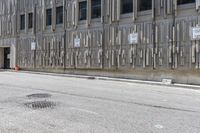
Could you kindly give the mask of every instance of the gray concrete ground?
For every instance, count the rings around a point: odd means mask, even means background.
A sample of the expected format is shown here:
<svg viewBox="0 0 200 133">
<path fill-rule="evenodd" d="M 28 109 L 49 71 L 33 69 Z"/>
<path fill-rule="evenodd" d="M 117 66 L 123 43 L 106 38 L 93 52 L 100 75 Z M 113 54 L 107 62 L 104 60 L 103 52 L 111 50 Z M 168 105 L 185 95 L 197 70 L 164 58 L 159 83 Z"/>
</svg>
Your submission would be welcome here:
<svg viewBox="0 0 200 133">
<path fill-rule="evenodd" d="M 8 72 L 0 72 L 0 133 L 200 133 L 200 91 L 182 88 L 132 83 L 101 80 L 84 79 L 80 78 L 55 76 L 24 73 Z M 53 102 L 57 105 L 51 108 L 37 109 L 24 105 L 27 103 L 31 103 L 37 101 L 49 101 Z M 26 96 L 37 93 L 47 93 L 51 95 L 51 97 L 43 98 L 32 98 Z"/>
</svg>

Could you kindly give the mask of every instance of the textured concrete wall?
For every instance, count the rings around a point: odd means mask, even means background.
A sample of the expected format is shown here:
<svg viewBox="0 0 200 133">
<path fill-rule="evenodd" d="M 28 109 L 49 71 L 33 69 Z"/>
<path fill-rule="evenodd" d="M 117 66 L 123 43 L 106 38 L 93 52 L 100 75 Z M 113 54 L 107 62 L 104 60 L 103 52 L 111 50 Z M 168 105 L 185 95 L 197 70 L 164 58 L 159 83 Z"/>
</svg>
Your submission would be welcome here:
<svg viewBox="0 0 200 133">
<path fill-rule="evenodd" d="M 134 13 L 124 14 L 123 15 L 119 13 L 120 2 L 118 2 L 111 0 L 103 1 L 106 3 L 102 4 L 102 18 L 92 20 L 89 14 L 86 21 L 78 21 L 78 10 L 77 6 L 78 0 L 59 1 L 53 0 L 34 1 L 26 0 L 26 4 L 19 0 L 17 19 L 22 13 L 26 15 L 30 12 L 34 12 L 34 7 L 36 3 L 36 35 L 34 35 L 33 29 L 26 29 L 22 31 L 17 26 L 17 32 L 19 36 L 18 40 L 18 64 L 23 67 L 33 68 L 34 66 L 38 68 L 51 68 L 55 69 L 60 68 L 103 68 L 111 69 L 115 68 L 122 69 L 135 69 L 139 68 L 154 69 L 199 69 L 200 65 L 199 56 L 199 41 L 191 41 L 189 34 L 190 27 L 197 25 L 199 21 L 198 12 L 195 7 L 195 3 L 177 6 L 175 10 L 176 14 L 175 19 L 173 19 L 172 1 L 165 2 L 155 1 L 155 15 L 152 15 L 154 10 L 150 10 L 142 12 L 137 12 L 137 6 L 134 6 Z M 55 8 L 64 4 L 64 25 L 56 25 L 55 20 Z M 45 12 L 47 8 L 53 8 L 53 17 L 52 26 L 48 27 L 45 24 Z M 139 43 L 135 45 L 128 45 L 128 35 L 134 31 L 139 33 Z M 37 46 L 36 55 L 30 48 L 31 42 L 35 40 L 36 36 Z M 81 48 L 74 48 L 74 39 L 77 37 L 81 39 Z M 90 1 L 88 1 L 88 9 L 91 6 Z M 92 13 L 89 9 L 88 14 Z M 102 21 L 104 15 L 104 24 Z M 18 19 L 16 23 L 20 23 Z M 173 20 L 175 24 L 173 27 Z"/>
<path fill-rule="evenodd" d="M 11 57 L 10 63 L 10 67 L 13 68 L 15 67 L 16 63 L 16 36 L 18 35 L 17 32 L 17 14 L 18 0 L 0 0 L 0 49 L 3 49 L 5 47 L 10 47 L 11 49 L 11 53 L 10 57 Z M 4 56 L 1 56 L 0 58 L 4 58 Z"/>
</svg>

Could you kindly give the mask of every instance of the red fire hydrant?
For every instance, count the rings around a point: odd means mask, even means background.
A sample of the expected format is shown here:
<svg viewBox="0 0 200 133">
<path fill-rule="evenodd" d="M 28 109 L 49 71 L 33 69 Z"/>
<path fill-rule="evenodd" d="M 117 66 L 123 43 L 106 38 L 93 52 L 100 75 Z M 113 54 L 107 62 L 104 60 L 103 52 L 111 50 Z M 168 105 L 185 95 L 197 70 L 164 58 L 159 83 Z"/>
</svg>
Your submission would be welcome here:
<svg viewBox="0 0 200 133">
<path fill-rule="evenodd" d="M 20 70 L 20 67 L 17 65 L 16 64 L 15 70 L 18 71 Z"/>
</svg>

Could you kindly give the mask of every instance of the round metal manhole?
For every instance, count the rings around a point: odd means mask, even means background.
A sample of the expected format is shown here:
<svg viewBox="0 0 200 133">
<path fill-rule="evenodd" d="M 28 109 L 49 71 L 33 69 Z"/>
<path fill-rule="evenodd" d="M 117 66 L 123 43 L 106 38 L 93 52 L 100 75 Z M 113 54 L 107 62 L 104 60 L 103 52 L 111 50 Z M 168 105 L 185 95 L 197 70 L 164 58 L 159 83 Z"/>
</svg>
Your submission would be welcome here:
<svg viewBox="0 0 200 133">
<path fill-rule="evenodd" d="M 33 102 L 25 103 L 25 107 L 26 106 L 33 109 L 41 109 L 48 108 L 52 108 L 56 106 L 56 103 L 49 101 L 35 101 Z"/>
<path fill-rule="evenodd" d="M 46 93 L 37 93 L 35 94 L 27 95 L 28 98 L 46 98 L 51 97 L 51 95 Z"/>
</svg>

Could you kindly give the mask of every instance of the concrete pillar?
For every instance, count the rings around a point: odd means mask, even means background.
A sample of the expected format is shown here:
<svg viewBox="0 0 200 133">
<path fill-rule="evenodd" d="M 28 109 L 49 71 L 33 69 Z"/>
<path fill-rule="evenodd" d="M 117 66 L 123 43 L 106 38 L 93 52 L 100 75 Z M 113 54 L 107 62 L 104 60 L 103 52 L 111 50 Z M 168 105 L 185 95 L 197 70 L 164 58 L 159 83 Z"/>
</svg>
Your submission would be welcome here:
<svg viewBox="0 0 200 133">
<path fill-rule="evenodd" d="M 10 53 L 10 68 L 15 68 L 16 64 L 16 46 L 15 45 L 11 45 L 10 50 L 11 50 Z"/>
</svg>

